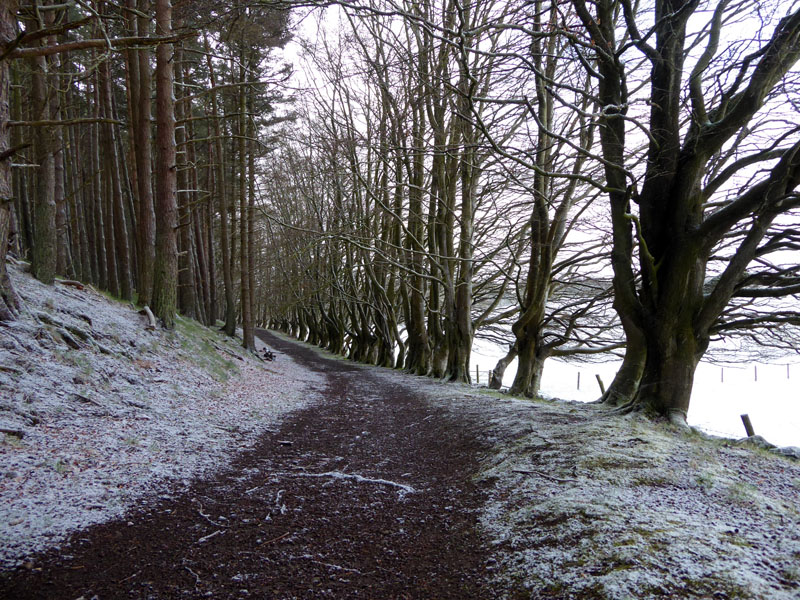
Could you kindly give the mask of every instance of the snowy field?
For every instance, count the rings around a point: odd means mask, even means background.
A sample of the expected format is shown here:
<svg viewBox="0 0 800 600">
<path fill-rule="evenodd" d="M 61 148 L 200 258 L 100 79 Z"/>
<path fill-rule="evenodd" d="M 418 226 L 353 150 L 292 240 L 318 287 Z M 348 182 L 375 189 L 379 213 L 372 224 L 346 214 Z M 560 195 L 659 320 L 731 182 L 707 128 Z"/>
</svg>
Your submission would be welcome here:
<svg viewBox="0 0 800 600">
<path fill-rule="evenodd" d="M 800 446 L 800 363 L 790 364 L 787 377 L 787 363 L 798 360 L 793 357 L 779 364 L 749 363 L 722 367 L 702 362 L 697 370 L 688 419 L 690 425 L 696 426 L 713 435 L 740 438 L 746 436 L 740 415 L 749 414 L 756 433 L 777 446 Z M 588 402 L 598 399 L 600 391 L 596 378 L 598 373 L 606 385 L 610 384 L 621 361 L 591 364 L 578 364 L 550 358 L 545 365 L 541 390 L 543 396 Z M 504 354 L 502 349 L 487 340 L 476 339 L 473 346 L 471 368 L 474 377 L 476 365 L 479 369 L 481 383 L 486 383 L 488 372 Z M 516 372 L 517 364 L 516 360 L 506 369 L 504 385 L 511 385 Z"/>
</svg>

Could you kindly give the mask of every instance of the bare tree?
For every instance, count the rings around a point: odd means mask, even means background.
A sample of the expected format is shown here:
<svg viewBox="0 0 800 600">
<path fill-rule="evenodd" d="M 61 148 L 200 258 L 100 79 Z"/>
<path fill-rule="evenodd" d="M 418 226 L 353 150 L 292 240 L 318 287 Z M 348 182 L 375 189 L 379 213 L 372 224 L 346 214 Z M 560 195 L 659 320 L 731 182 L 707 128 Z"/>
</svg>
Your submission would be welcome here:
<svg viewBox="0 0 800 600">
<path fill-rule="evenodd" d="M 609 389 L 609 399 L 632 408 L 644 408 L 685 423 L 695 368 L 707 349 L 713 332 L 718 331 L 732 297 L 749 294 L 747 268 L 779 239 L 767 233 L 780 216 L 800 205 L 800 147 L 794 126 L 785 122 L 777 143 L 747 146 L 743 141 L 759 139 L 758 132 L 750 129 L 762 108 L 778 108 L 793 92 L 797 79 L 791 70 L 800 56 L 800 9 L 796 3 L 764 5 L 756 16 L 746 12 L 749 4 L 725 1 L 704 3 L 694 0 L 656 0 L 650 13 L 627 1 L 599 0 L 591 5 L 582 0 L 571 2 L 582 24 L 582 32 L 565 31 L 580 52 L 584 66 L 599 83 L 596 101 L 607 195 L 611 205 L 615 304 L 628 337 L 625 376 Z M 796 293 L 795 287 L 774 282 L 768 293 L 775 296 Z M 631 151 L 644 134 L 646 155 Z M 643 60 L 649 68 L 649 78 L 635 70 Z M 760 36 L 746 35 L 755 27 Z M 717 253 L 724 246 L 729 250 L 723 255 Z M 746 26 L 738 18 L 747 14 Z M 789 12 L 780 19 L 778 10 Z M 710 275 L 718 277 L 708 286 Z"/>
</svg>

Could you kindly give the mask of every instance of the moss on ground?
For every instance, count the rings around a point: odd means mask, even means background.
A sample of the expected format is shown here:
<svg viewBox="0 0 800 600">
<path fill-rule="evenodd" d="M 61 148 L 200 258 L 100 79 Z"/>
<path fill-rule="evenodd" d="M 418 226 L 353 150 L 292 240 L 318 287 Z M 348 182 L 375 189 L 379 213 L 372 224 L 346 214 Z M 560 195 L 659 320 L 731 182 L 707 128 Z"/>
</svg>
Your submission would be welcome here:
<svg viewBox="0 0 800 600">
<path fill-rule="evenodd" d="M 233 355 L 237 354 L 237 349 L 231 347 L 230 341 L 211 329 L 205 327 L 193 319 L 176 317 L 176 337 L 186 356 L 190 361 L 213 375 L 216 380 L 223 382 L 227 381 L 230 377 L 239 373 L 238 367 L 232 358 L 227 356 L 217 348 L 224 348 Z"/>
</svg>

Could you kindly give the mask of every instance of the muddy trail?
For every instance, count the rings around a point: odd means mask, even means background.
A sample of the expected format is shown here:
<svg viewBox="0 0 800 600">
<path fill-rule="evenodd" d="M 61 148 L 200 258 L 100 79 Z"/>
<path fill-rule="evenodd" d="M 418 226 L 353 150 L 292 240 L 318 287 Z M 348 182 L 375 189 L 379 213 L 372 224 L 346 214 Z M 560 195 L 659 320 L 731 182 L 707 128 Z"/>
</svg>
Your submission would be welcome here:
<svg viewBox="0 0 800 600">
<path fill-rule="evenodd" d="M 186 492 L 158 499 L 118 520 L 77 532 L 62 549 L 34 557 L 23 567 L 0 575 L 0 598 L 96 599 L 121 598 L 490 598 L 496 595 L 485 583 L 491 559 L 476 528 L 483 493 L 470 480 L 487 445 L 476 428 L 431 405 L 410 388 L 386 383 L 367 369 L 342 361 L 323 358 L 313 350 L 260 331 L 259 336 L 273 349 L 326 376 L 325 389 L 315 390 L 323 399 L 309 408 L 293 414 L 275 431 L 267 433 L 252 450 L 239 454 L 224 473 L 193 483 Z"/>
</svg>

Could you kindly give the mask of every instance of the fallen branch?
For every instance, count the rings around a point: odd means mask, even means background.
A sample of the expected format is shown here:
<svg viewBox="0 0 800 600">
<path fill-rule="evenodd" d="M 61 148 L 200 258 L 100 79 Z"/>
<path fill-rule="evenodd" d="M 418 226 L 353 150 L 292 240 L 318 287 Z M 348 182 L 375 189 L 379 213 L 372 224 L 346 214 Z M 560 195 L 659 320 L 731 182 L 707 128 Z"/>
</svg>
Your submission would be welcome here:
<svg viewBox="0 0 800 600">
<path fill-rule="evenodd" d="M 349 568 L 334 564 L 308 558 L 313 563 L 318 564 L 329 568 L 335 570 L 355 573 L 361 575 L 364 573 L 356 569 Z M 299 558 L 305 558 L 304 556 Z"/>
<path fill-rule="evenodd" d="M 212 344 L 216 349 L 229 355 L 241 361 L 244 361 L 244 358 L 239 355 L 224 348 L 215 343 L 212 342 Z"/>
<path fill-rule="evenodd" d="M 60 284 L 77 288 L 79 290 L 84 290 L 86 285 L 79 281 L 71 280 L 59 279 L 54 280 Z"/>
<path fill-rule="evenodd" d="M 202 504 L 196 498 L 192 500 L 197 503 L 199 507 L 198 512 L 200 516 L 204 518 L 210 523 L 218 527 L 225 527 L 220 523 L 216 522 L 211 519 L 209 515 L 203 512 L 203 508 Z"/>
<path fill-rule="evenodd" d="M 72 400 L 76 400 L 85 403 L 92 404 L 99 407 L 102 407 L 102 405 L 96 401 L 89 398 L 78 393 L 72 393 L 70 397 Z"/>
<path fill-rule="evenodd" d="M 199 585 L 201 581 L 201 579 L 198 574 L 197 574 L 191 569 L 187 566 L 184 566 L 184 569 L 188 571 L 189 573 L 195 577 L 196 581 L 195 586 Z"/>
<path fill-rule="evenodd" d="M 138 313 L 146 316 L 148 320 L 148 325 L 145 329 L 152 330 L 156 330 L 156 320 L 149 306 L 145 305 Z"/>
<path fill-rule="evenodd" d="M 540 471 L 536 470 L 532 470 L 514 469 L 512 472 L 522 474 L 535 474 L 547 479 L 560 483 L 578 483 L 578 480 L 574 479 L 566 478 L 560 478 L 552 476 Z"/>
<path fill-rule="evenodd" d="M 24 433 L 22 430 L 0 427 L 0 433 L 13 436 L 21 439 L 24 437 Z"/>
<path fill-rule="evenodd" d="M 335 471 L 321 473 L 293 473 L 288 475 L 299 477 L 324 478 L 343 479 L 353 480 L 359 483 L 370 483 L 389 486 L 396 487 L 407 493 L 415 493 L 416 491 L 413 487 L 393 481 L 376 478 L 368 478 L 355 474 L 351 474 Z"/>
</svg>

